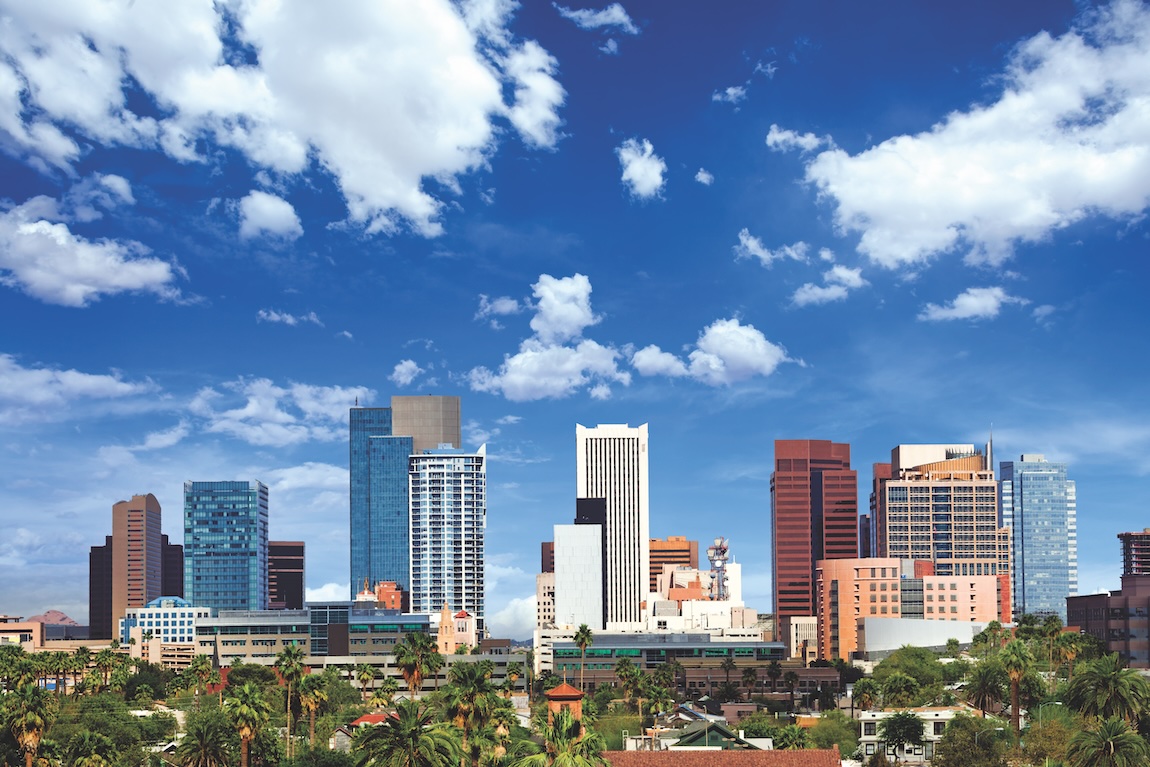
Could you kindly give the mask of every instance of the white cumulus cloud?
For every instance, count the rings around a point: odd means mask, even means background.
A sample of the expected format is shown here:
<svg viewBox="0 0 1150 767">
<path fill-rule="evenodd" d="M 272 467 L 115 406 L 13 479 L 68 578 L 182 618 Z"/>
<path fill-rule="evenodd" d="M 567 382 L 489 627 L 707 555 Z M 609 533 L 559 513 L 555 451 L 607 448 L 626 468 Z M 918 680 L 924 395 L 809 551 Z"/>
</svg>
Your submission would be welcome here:
<svg viewBox="0 0 1150 767">
<path fill-rule="evenodd" d="M 712 101 L 717 102 L 721 102 L 737 104 L 746 99 L 747 92 L 745 86 L 731 86 L 724 89 L 715 91 L 712 95 Z"/>
<path fill-rule="evenodd" d="M 409 359 L 405 359 L 396 364 L 389 379 L 398 386 L 403 387 L 408 386 L 414 382 L 417 377 L 425 371 L 415 362 Z"/>
<path fill-rule="evenodd" d="M 308 323 L 323 327 L 323 323 L 315 312 L 311 311 L 305 314 L 295 315 L 273 309 L 266 310 L 262 309 L 257 312 L 257 322 L 264 322 L 284 324 L 293 327 L 301 323 Z"/>
<path fill-rule="evenodd" d="M 299 218 L 293 206 L 281 197 L 258 190 L 253 190 L 240 201 L 240 237 L 246 239 L 267 235 L 290 240 L 294 240 L 303 234 L 303 229 Z"/>
<path fill-rule="evenodd" d="M 617 383 L 630 384 L 630 374 L 618 369 L 617 361 L 621 355 L 616 349 L 582 337 L 583 330 L 601 321 L 590 305 L 591 285 L 589 279 L 581 274 L 560 278 L 544 274 L 534 286 L 535 314 L 530 324 L 534 335 L 522 341 L 516 354 L 507 354 L 497 372 L 481 366 L 473 369 L 467 375 L 472 390 L 501 394 L 512 402 L 565 397 L 585 387 L 595 398 L 605 396 L 602 386 Z"/>
<path fill-rule="evenodd" d="M 485 165 L 497 147 L 502 122 L 508 120 L 528 145 L 549 147 L 556 139 L 563 94 L 551 74 L 553 60 L 532 41 L 517 40 L 508 29 L 515 3 L 387 0 L 342 4 L 337 11 L 319 4 L 255 0 L 239 3 L 94 3 L 67 1 L 55 4 L 19 4 L 7 12 L 0 33 L 0 127 L 14 148 L 41 166 L 69 167 L 82 156 L 81 144 L 159 149 L 181 162 L 214 162 L 217 146 L 240 151 L 254 168 L 283 176 L 311 173 L 332 178 L 345 199 L 348 222 L 370 233 L 412 230 L 427 237 L 441 233 L 442 195 L 457 192 L 459 178 Z M 296 231 L 281 218 L 279 233 Z"/>
<path fill-rule="evenodd" d="M 848 296 L 850 290 L 859 288 L 869 284 L 861 275 L 861 268 L 850 268 L 840 264 L 836 264 L 829 270 L 823 273 L 824 284 L 805 283 L 796 290 L 792 297 L 792 302 L 799 307 L 826 303 L 843 300 Z"/>
<path fill-rule="evenodd" d="M 893 269 L 921 263 L 941 254 L 963 252 L 968 263 L 998 265 L 1010 257 L 1017 244 L 1042 241 L 1057 231 L 1087 217 L 1098 215 L 1119 219 L 1141 216 L 1150 204 L 1150 73 L 1150 6 L 1133 0 L 1121 0 L 1087 11 L 1072 30 L 1058 37 L 1044 31 L 1020 43 L 1011 53 L 1001 78 L 1002 92 L 993 100 L 951 113 L 926 132 L 892 137 L 857 154 L 833 148 L 808 161 L 806 177 L 834 207 L 835 222 L 842 231 L 860 234 L 858 250 L 880 265 Z"/>
<path fill-rule="evenodd" d="M 766 138 L 766 145 L 774 151 L 785 151 L 797 148 L 804 152 L 811 152 L 827 143 L 833 145 L 829 138 L 817 136 L 811 133 L 800 134 L 792 130 L 781 129 L 776 124 L 772 124 Z"/>
<path fill-rule="evenodd" d="M 633 22 L 622 5 L 616 2 L 600 10 L 584 9 L 573 9 L 552 3 L 561 16 L 572 21 L 582 29 L 614 29 L 627 34 L 635 35 L 639 34 L 639 29 Z"/>
<path fill-rule="evenodd" d="M 706 186 L 710 186 L 714 180 L 714 175 L 703 168 L 700 168 L 695 175 L 695 179 L 697 182 Z"/>
<path fill-rule="evenodd" d="M 972 319 L 991 319 L 998 316 L 1002 307 L 1008 304 L 1028 304 L 1028 300 L 1007 294 L 1003 288 L 995 286 L 983 288 L 969 288 L 948 304 L 940 305 L 928 303 L 917 317 L 921 320 L 938 321 Z"/>
<path fill-rule="evenodd" d="M 755 376 L 770 377 L 781 363 L 790 361 L 784 348 L 767 340 L 763 333 L 751 325 L 744 325 L 736 318 L 717 320 L 703 330 L 693 350 L 689 352 L 685 361 L 651 344 L 632 355 L 631 363 L 642 376 L 662 375 L 674 377 L 689 377 L 711 386 L 729 385 Z"/>
<path fill-rule="evenodd" d="M 122 399 L 154 393 L 158 388 L 150 381 L 134 382 L 124 381 L 118 373 L 108 374 L 85 373 L 77 370 L 23 365 L 12 355 L 0 353 L 0 423 L 17 423 L 59 417 L 67 405 L 79 400 L 97 401 Z"/>
<path fill-rule="evenodd" d="M 654 153 L 653 145 L 647 139 L 639 140 L 631 138 L 626 140 L 615 151 L 622 167 L 622 181 L 633 196 L 642 199 L 649 199 L 659 195 L 665 184 L 664 175 L 667 169 L 665 161 Z"/>
<path fill-rule="evenodd" d="M 743 228 L 738 234 L 738 242 L 733 248 L 736 259 L 753 258 L 758 259 L 762 265 L 769 268 L 776 261 L 785 259 L 801 261 L 806 261 L 810 245 L 801 241 L 788 245 L 784 245 L 775 250 L 768 249 L 759 238 L 750 234 L 749 229 Z"/>
</svg>

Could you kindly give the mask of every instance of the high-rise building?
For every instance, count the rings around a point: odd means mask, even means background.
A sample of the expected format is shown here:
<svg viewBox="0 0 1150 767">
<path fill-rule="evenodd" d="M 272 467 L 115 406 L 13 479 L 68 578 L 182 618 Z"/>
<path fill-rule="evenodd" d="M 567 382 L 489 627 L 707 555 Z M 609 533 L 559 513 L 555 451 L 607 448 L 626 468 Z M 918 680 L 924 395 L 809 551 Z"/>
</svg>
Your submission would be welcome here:
<svg viewBox="0 0 1150 767">
<path fill-rule="evenodd" d="M 131 496 L 129 501 L 119 501 L 113 505 L 113 535 L 105 537 L 105 545 L 92 547 L 90 552 L 89 609 L 90 636 L 95 639 L 112 639 L 119 621 L 130 607 L 141 607 L 164 594 L 164 587 L 170 585 L 167 568 L 175 567 L 181 555 L 181 547 L 169 545 L 167 537 L 161 534 L 161 506 L 153 494 Z M 180 591 L 172 596 L 182 596 L 182 585 Z M 182 570 L 177 574 L 182 581 Z"/>
<path fill-rule="evenodd" d="M 875 482 L 876 489 L 882 496 L 882 518 L 874 520 L 878 537 L 876 550 L 879 556 L 930 561 L 939 576 L 1008 575 L 1010 571 L 1010 529 L 998 525 L 997 483 L 987 457 L 971 444 L 961 445 L 900 445 L 892 450 L 891 478 Z"/>
<path fill-rule="evenodd" d="M 781 616 L 815 616 L 815 565 L 818 560 L 858 557 L 858 518 L 857 473 L 850 468 L 850 445 L 822 440 L 776 440 L 774 467 L 770 482 L 772 529 L 774 602 L 777 626 Z"/>
<path fill-rule="evenodd" d="M 163 596 L 183 598 L 184 584 L 183 545 L 170 543 L 169 538 L 165 533 L 162 537 L 162 586 L 161 591 Z"/>
<path fill-rule="evenodd" d="M 189 481 L 184 483 L 184 591 L 186 600 L 198 607 L 212 607 L 218 610 L 268 610 L 268 488 L 262 482 L 254 481 Z"/>
<path fill-rule="evenodd" d="M 484 629 L 485 601 L 484 581 L 486 509 L 486 445 L 471 453 L 445 445 L 409 457 L 410 538 L 411 544 L 410 571 L 410 606 L 413 613 L 433 614 L 442 611 L 444 604 L 454 613 L 465 611 L 475 618 L 479 631 Z"/>
<path fill-rule="evenodd" d="M 353 598 L 360 583 L 396 582 L 405 592 L 410 590 L 410 544 L 408 478 L 409 457 L 446 444 L 461 447 L 460 399 L 446 396 L 392 397 L 390 408 L 351 408 L 349 412 L 350 583 Z"/>
<path fill-rule="evenodd" d="M 658 577 L 663 573 L 663 565 L 672 565 L 695 569 L 699 568 L 698 542 L 690 540 L 683 536 L 670 536 L 665 540 L 654 538 L 649 541 L 649 592 L 656 592 L 658 588 Z"/>
<path fill-rule="evenodd" d="M 305 601 L 305 543 L 301 541 L 268 541 L 268 575 L 269 609 L 303 609 Z"/>
<path fill-rule="evenodd" d="M 1000 517 L 1003 525 L 1010 528 L 1012 541 L 1011 574 L 1015 614 L 1055 615 L 1066 620 L 1066 598 L 1077 594 L 1078 579 L 1076 509 L 1076 484 L 1067 478 L 1066 463 L 1048 462 L 1042 454 L 1023 454 L 1019 461 L 1003 461 L 1000 465 Z"/>
<path fill-rule="evenodd" d="M 649 585 L 649 494 L 648 471 L 648 425 L 635 428 L 624 425 L 600 425 L 593 428 L 576 426 L 577 499 L 604 499 L 606 514 L 604 527 L 605 589 L 604 605 L 606 628 L 611 629 L 613 624 L 636 624 L 642 621 L 641 602 Z M 557 622 L 563 619 L 559 612 L 559 541 L 556 539 L 557 595 Z"/>
<path fill-rule="evenodd" d="M 1122 546 L 1123 562 L 1123 575 L 1150 575 L 1150 528 L 1146 528 L 1140 532 L 1127 532 L 1117 534 Z"/>
</svg>

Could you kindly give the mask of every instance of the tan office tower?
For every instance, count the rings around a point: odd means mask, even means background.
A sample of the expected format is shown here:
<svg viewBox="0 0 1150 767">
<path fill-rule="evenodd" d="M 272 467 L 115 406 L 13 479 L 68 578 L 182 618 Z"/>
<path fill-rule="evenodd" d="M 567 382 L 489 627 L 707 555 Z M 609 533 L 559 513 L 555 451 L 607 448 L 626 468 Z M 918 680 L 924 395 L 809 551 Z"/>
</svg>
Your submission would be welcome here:
<svg viewBox="0 0 1150 767">
<path fill-rule="evenodd" d="M 1009 528 L 1000 528 L 998 522 L 998 484 L 985 455 L 968 445 L 900 445 L 892 451 L 891 478 L 876 482 L 876 491 L 883 494 L 885 519 L 878 520 L 876 528 L 880 535 L 877 548 L 880 554 L 901 559 L 928 560 L 933 562 L 935 574 L 944 576 L 999 575 L 1009 577 L 1011 540 Z"/>
<path fill-rule="evenodd" d="M 689 540 L 683 536 L 669 536 L 666 540 L 658 539 L 651 539 L 649 543 L 649 555 L 650 559 L 649 574 L 649 591 L 654 593 L 657 589 L 657 580 L 662 571 L 662 567 L 666 564 L 694 569 L 699 569 L 698 541 Z"/>
<path fill-rule="evenodd" d="M 461 448 L 461 401 L 457 396 L 391 396 L 392 421 L 391 434 L 399 436 L 410 436 L 413 440 L 413 454 L 418 455 L 429 449 L 436 449 L 442 444 L 450 444 L 455 448 Z"/>
<path fill-rule="evenodd" d="M 606 602 L 604 611 L 608 630 L 614 624 L 636 624 L 642 620 L 640 605 L 648 587 L 650 561 L 649 550 L 648 425 L 635 428 L 624 425 L 602 425 L 592 428 L 577 425 L 577 499 L 602 499 L 606 500 L 605 557 Z"/>
<path fill-rule="evenodd" d="M 162 571 L 163 553 L 161 533 L 161 506 L 153 494 L 133 496 L 130 501 L 121 501 L 113 504 L 112 567 L 112 627 L 132 607 L 144 607 L 149 602 L 162 596 Z"/>
</svg>

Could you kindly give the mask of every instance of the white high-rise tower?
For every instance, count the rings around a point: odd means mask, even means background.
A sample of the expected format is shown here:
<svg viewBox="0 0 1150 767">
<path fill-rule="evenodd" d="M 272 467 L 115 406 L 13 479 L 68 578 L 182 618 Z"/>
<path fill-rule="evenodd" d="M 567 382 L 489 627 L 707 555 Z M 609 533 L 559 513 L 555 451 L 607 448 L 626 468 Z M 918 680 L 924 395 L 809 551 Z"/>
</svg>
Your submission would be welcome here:
<svg viewBox="0 0 1150 767">
<path fill-rule="evenodd" d="M 634 428 L 624 425 L 609 424 L 590 428 L 577 424 L 577 498 L 602 498 L 606 501 L 605 548 L 605 616 L 608 630 L 621 624 L 639 623 L 642 619 L 640 604 L 649 586 L 649 530 L 648 424 Z"/>
</svg>

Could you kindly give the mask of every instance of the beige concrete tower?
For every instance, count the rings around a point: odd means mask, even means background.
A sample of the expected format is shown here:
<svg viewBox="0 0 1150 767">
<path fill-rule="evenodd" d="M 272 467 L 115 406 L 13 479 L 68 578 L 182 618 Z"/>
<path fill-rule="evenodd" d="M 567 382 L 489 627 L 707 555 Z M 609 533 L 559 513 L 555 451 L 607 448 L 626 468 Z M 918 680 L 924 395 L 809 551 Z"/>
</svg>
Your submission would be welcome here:
<svg viewBox="0 0 1150 767">
<path fill-rule="evenodd" d="M 112 565 L 112 625 L 126 614 L 129 607 L 142 607 L 152 600 L 162 596 L 162 569 L 161 506 L 153 494 L 132 496 L 131 500 L 117 502 L 113 506 Z"/>
</svg>

